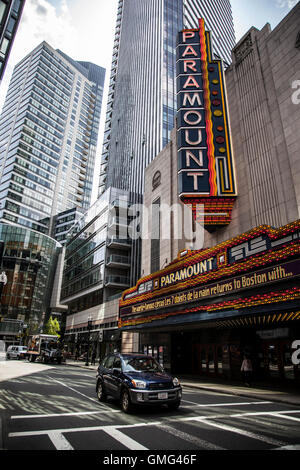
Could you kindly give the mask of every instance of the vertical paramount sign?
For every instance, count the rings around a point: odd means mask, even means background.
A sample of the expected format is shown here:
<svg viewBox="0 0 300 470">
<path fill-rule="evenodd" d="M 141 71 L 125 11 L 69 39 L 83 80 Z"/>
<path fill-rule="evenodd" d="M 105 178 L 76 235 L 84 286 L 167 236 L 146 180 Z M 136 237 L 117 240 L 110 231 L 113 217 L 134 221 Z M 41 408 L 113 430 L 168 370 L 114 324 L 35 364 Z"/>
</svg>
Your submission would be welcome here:
<svg viewBox="0 0 300 470">
<path fill-rule="evenodd" d="M 233 160 L 230 139 L 230 134 L 225 95 L 225 88 L 222 61 L 212 59 L 212 52 L 210 32 L 205 31 L 204 19 L 199 19 L 199 30 L 184 30 L 179 33 L 177 48 L 177 134 L 178 158 L 179 197 L 186 204 L 191 206 L 195 220 L 202 223 L 207 227 L 227 225 L 230 221 L 232 208 L 236 197 L 236 190 Z"/>
</svg>

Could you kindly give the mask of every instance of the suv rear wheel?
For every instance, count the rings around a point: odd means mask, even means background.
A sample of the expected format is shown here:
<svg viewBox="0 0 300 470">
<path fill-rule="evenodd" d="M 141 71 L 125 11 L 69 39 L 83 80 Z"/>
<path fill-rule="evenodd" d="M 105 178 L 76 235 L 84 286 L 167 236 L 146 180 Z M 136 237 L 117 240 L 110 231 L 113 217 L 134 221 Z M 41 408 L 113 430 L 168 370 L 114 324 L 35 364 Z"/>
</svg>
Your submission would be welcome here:
<svg viewBox="0 0 300 470">
<path fill-rule="evenodd" d="M 106 401 L 107 396 L 104 389 L 103 383 L 100 380 L 97 385 L 97 396 L 99 401 L 101 402 Z"/>
</svg>

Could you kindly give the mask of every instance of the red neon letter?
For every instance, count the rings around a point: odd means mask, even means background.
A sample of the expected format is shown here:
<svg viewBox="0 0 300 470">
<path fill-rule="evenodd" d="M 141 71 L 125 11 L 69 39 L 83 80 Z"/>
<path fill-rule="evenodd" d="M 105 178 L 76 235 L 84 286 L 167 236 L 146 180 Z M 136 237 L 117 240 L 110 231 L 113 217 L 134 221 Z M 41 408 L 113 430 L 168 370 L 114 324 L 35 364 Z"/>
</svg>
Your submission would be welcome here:
<svg viewBox="0 0 300 470">
<path fill-rule="evenodd" d="M 193 38 L 195 36 L 195 32 L 189 31 L 184 31 L 183 34 L 183 41 L 185 44 L 186 40 L 186 39 L 191 38 Z"/>
</svg>

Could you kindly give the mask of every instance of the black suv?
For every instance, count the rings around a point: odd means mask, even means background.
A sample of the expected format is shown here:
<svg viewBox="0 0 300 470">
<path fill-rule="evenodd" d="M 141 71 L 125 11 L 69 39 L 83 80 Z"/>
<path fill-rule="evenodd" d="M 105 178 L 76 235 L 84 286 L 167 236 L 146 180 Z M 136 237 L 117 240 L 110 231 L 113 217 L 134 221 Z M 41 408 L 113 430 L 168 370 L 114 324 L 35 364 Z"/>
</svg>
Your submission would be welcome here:
<svg viewBox="0 0 300 470">
<path fill-rule="evenodd" d="M 132 409 L 133 405 L 156 405 L 167 404 L 170 409 L 175 410 L 179 408 L 182 395 L 182 389 L 178 380 L 167 373 L 163 369 L 153 357 L 135 353 L 127 354 L 114 353 L 106 356 L 98 367 L 97 376 L 96 390 L 99 401 L 105 401 L 108 395 L 120 400 L 123 411 L 129 413 Z"/>
</svg>

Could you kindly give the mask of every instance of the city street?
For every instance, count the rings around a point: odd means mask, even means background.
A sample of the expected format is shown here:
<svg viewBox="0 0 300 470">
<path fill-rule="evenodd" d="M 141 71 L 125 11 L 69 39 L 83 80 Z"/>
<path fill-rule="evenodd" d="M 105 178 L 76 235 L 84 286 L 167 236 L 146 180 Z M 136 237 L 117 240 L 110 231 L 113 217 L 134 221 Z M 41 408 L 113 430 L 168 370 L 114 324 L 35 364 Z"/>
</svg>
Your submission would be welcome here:
<svg viewBox="0 0 300 470">
<path fill-rule="evenodd" d="M 165 408 L 153 409 L 140 409 L 130 416 L 121 411 L 118 403 L 112 400 L 102 403 L 97 400 L 95 390 L 95 371 L 66 365 L 52 366 L 24 361 L 1 361 L 0 366 L 0 448 L 10 450 L 97 450 L 112 451 L 155 450 L 160 451 L 173 450 L 178 452 L 206 450 L 251 450 L 300 449 L 300 407 L 263 400 L 259 400 L 184 387 L 182 405 L 176 413 Z"/>
</svg>

